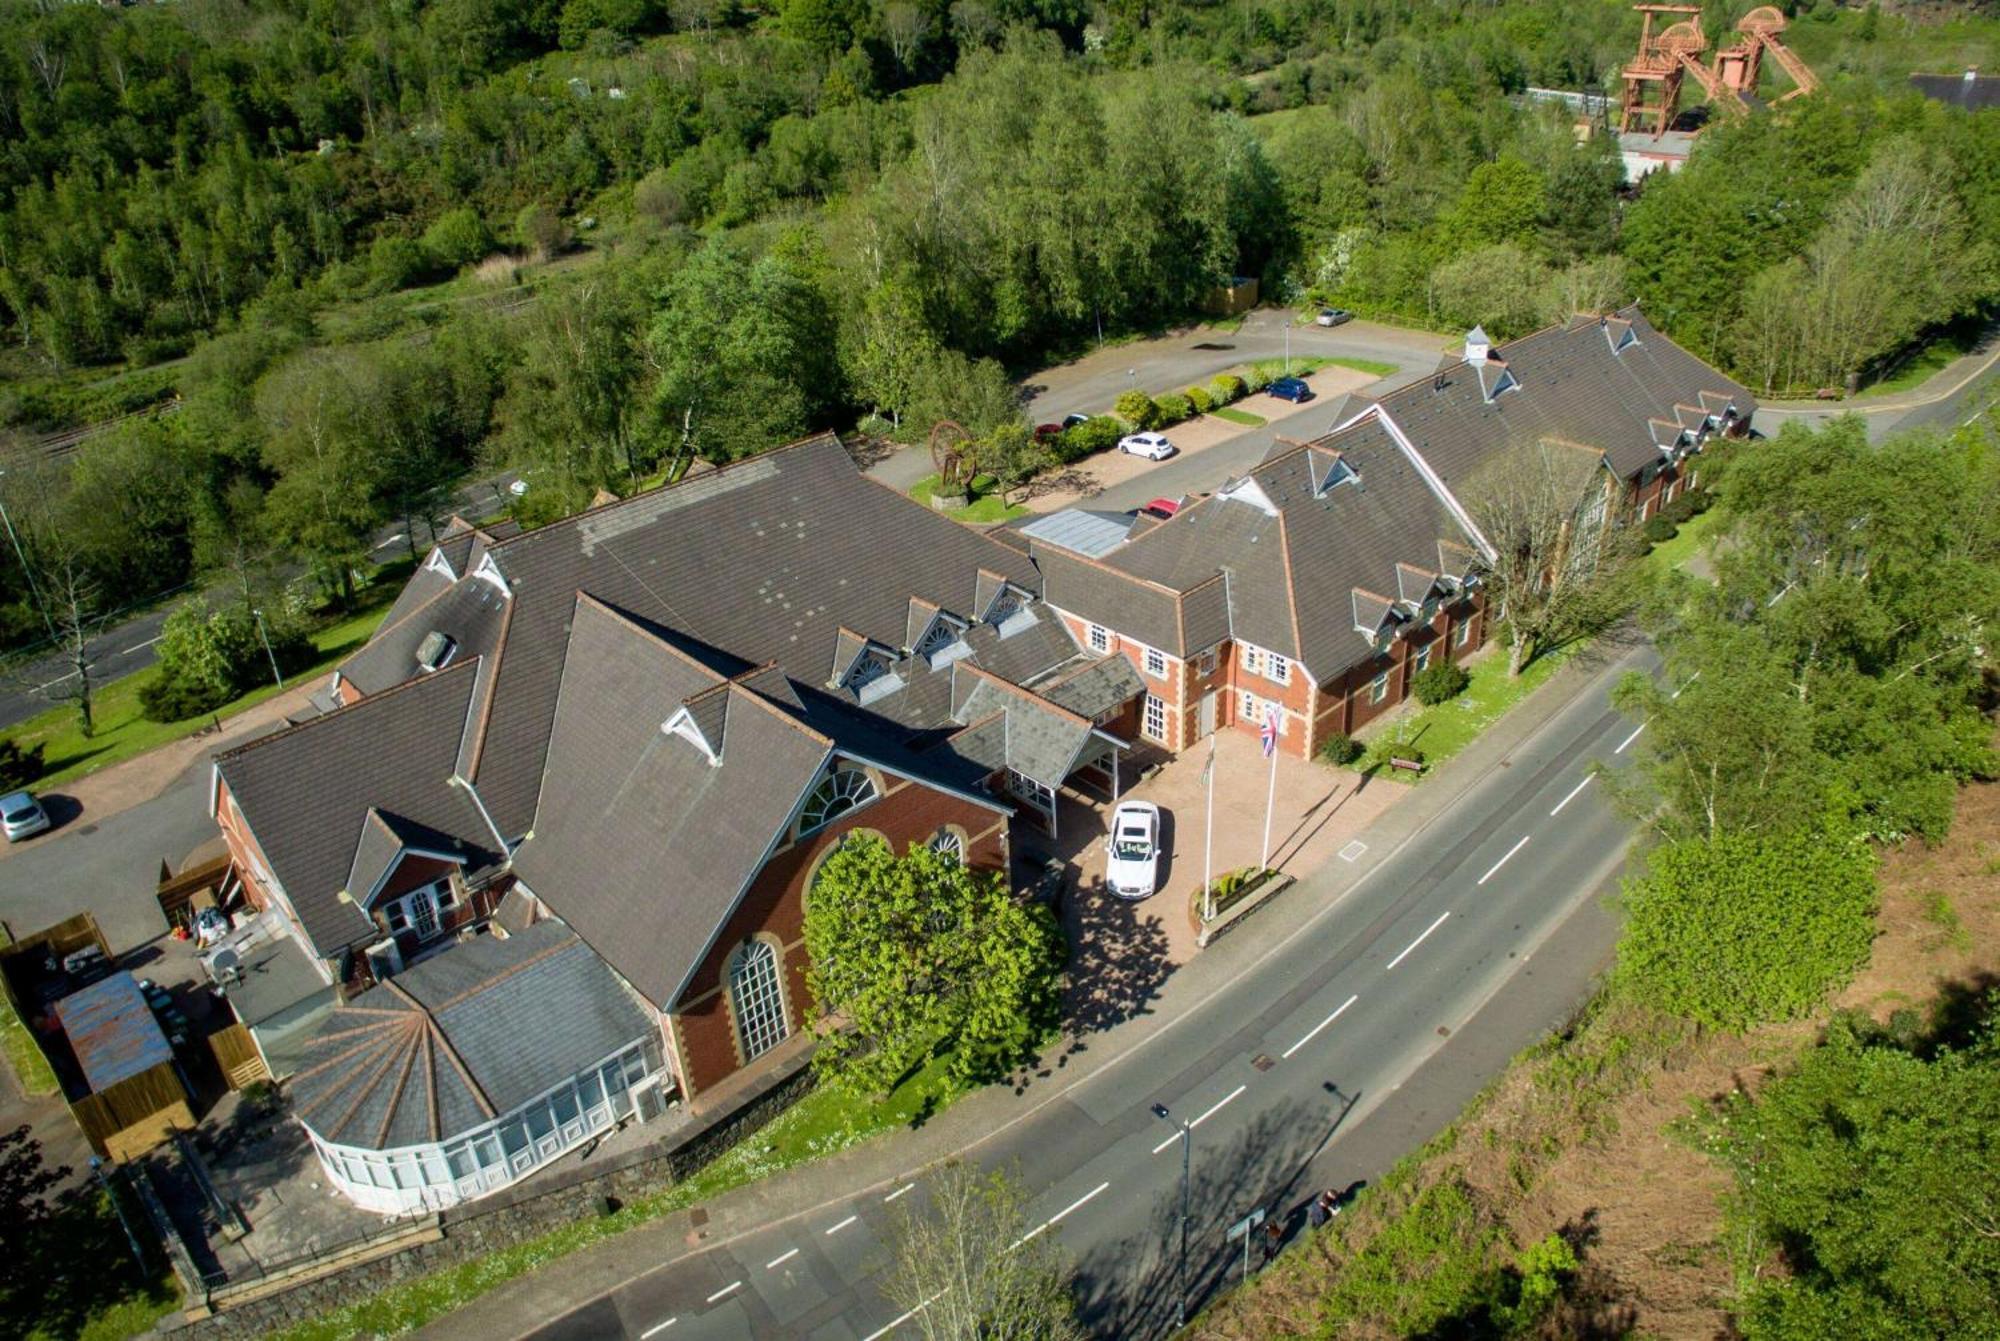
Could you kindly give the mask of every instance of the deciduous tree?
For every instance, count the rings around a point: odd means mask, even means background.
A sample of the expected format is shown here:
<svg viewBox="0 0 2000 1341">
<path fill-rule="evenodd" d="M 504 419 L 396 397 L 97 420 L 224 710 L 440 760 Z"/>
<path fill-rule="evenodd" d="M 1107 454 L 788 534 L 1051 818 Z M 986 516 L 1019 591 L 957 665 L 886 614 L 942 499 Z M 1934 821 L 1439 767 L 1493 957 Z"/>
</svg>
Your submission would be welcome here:
<svg viewBox="0 0 2000 1341">
<path fill-rule="evenodd" d="M 1016 1180 L 1001 1172 L 984 1173 L 953 1160 L 930 1171 L 921 1184 L 928 1204 L 918 1211 L 907 1202 L 897 1209 L 893 1256 L 882 1288 L 892 1303 L 910 1313 L 912 1329 L 927 1341 L 1078 1341 L 1086 1334 L 1076 1320 L 1071 1275 L 1055 1233 L 1028 1235 L 1027 1195 Z"/>
</svg>

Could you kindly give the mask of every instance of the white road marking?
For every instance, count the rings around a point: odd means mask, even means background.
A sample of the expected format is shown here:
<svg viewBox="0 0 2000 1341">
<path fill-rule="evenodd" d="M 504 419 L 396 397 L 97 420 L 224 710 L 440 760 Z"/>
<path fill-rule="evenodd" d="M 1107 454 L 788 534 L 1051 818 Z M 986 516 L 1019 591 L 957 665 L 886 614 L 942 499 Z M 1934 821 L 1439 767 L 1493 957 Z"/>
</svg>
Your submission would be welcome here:
<svg viewBox="0 0 2000 1341">
<path fill-rule="evenodd" d="M 738 1280 L 707 1297 L 707 1303 L 713 1304 L 729 1296 L 741 1288 L 742 1281 Z"/>
<path fill-rule="evenodd" d="M 1521 839 L 1486 872 L 1479 880 L 1477 884 L 1482 886 L 1495 874 L 1516 854 L 1527 844 L 1531 835 L 1523 835 Z"/>
<path fill-rule="evenodd" d="M 1551 817 L 1555 816 L 1591 782 L 1594 774 L 1586 774 L 1582 779 L 1550 812 Z"/>
<path fill-rule="evenodd" d="M 857 1222 L 858 1215 L 851 1215 L 824 1231 L 829 1236 Z"/>
<path fill-rule="evenodd" d="M 35 687 L 29 692 L 42 692 L 75 677 L 77 672 L 73 670 L 63 675 Z"/>
<path fill-rule="evenodd" d="M 914 1182 L 903 1185 L 883 1198 L 885 1203 L 893 1202 L 913 1190 L 916 1185 Z"/>
<path fill-rule="evenodd" d="M 649 1341 L 650 1338 L 672 1326 L 678 1321 L 677 1315 L 653 1326 L 640 1334 L 641 1341 Z"/>
<path fill-rule="evenodd" d="M 1190 1130 L 1198 1126 L 1247 1090 L 1247 1084 L 1240 1084 L 1237 1088 L 1218 1101 L 1188 1124 Z M 1155 1147 L 1151 1153 L 1158 1154 L 1180 1139 L 1177 1132 Z"/>
<path fill-rule="evenodd" d="M 1672 692 L 1670 699 L 1677 700 L 1685 688 L 1692 684 L 1699 679 L 1700 671 L 1696 670 L 1684 684 Z"/>
<path fill-rule="evenodd" d="M 1358 994 L 1351 996 L 1328 1016 L 1311 1030 L 1281 1054 L 1281 1059 L 1287 1059 L 1306 1045 L 1333 1022 L 1358 1000 Z"/>
<path fill-rule="evenodd" d="M 800 1249 L 795 1247 L 766 1264 L 766 1270 L 772 1270 L 799 1255 Z"/>
<path fill-rule="evenodd" d="M 1054 1225 L 1108 1189 L 1110 1183 L 1106 1182 L 1101 1183 L 1095 1188 L 1050 1218 L 1048 1224 Z"/>
<path fill-rule="evenodd" d="M 1349 842 L 1340 849 L 1338 854 L 1341 859 L 1350 863 L 1356 861 L 1367 849 L 1367 844 L 1358 839 Z"/>
<path fill-rule="evenodd" d="M 377 544 L 374 548 L 378 550 L 390 547 L 407 539 L 406 533 L 398 533 Z"/>
<path fill-rule="evenodd" d="M 129 655 L 152 645 L 160 640 L 160 635 L 155 635 L 154 637 L 128 648 L 122 650 L 118 655 Z"/>
<path fill-rule="evenodd" d="M 1440 926 L 1448 919 L 1451 913 L 1448 911 L 1438 917 L 1435 921 L 1388 964 L 1385 971 L 1393 970 L 1397 966 Z"/>
<path fill-rule="evenodd" d="M 907 1311 L 881 1328 L 865 1337 L 862 1341 L 877 1341 L 926 1308 L 944 1292 L 940 1291 L 919 1303 L 915 1308 Z"/>
<path fill-rule="evenodd" d="M 1641 722 L 1614 751 L 1615 754 L 1621 754 L 1633 743 L 1646 727 L 1647 723 Z"/>
</svg>

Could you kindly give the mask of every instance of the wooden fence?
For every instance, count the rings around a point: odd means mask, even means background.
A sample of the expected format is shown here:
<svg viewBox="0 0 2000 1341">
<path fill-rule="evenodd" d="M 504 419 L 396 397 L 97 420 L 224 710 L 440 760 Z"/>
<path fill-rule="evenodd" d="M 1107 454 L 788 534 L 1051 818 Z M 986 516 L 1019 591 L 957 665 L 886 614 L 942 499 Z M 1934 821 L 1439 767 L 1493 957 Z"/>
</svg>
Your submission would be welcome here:
<svg viewBox="0 0 2000 1341">
<path fill-rule="evenodd" d="M 258 1081 L 270 1081 L 272 1077 L 261 1052 L 245 1026 L 240 1021 L 210 1035 L 209 1046 L 219 1069 L 232 1090 L 241 1090 Z"/>
</svg>

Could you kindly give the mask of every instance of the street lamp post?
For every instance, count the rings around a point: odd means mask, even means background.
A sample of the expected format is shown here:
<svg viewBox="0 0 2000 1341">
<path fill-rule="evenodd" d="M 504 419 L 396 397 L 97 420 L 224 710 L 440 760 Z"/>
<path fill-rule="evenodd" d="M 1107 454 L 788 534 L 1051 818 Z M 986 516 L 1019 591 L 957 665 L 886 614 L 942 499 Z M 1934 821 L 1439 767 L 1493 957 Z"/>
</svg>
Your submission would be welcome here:
<svg viewBox="0 0 2000 1341">
<path fill-rule="evenodd" d="M 1191 1126 L 1185 1121 L 1174 1118 L 1165 1104 L 1155 1103 L 1150 1108 L 1156 1117 L 1176 1124 L 1179 1128 L 1183 1155 L 1180 1227 L 1180 1242 L 1175 1326 L 1177 1330 L 1185 1325 L 1185 1312 L 1188 1290 L 1187 1274 L 1188 1258 L 1190 1176 L 1191 1160 Z"/>
<path fill-rule="evenodd" d="M 1291 323 L 1288 317 L 1284 327 L 1284 363 L 1285 375 L 1289 377 L 1289 338 Z"/>
<path fill-rule="evenodd" d="M 3 525 L 18 561 L 22 568 L 24 578 L 33 597 L 52 643 L 56 642 L 56 633 L 53 623 L 27 560 L 22 546 L 5 507 L 4 498 L 0 498 L 0 525 Z M 0 475 L 4 475 L 6 471 L 0 470 Z"/>
<path fill-rule="evenodd" d="M 277 688 L 282 691 L 284 687 L 284 682 L 266 631 L 261 609 L 253 609 L 253 614 L 264 649 L 270 662 Z"/>
</svg>

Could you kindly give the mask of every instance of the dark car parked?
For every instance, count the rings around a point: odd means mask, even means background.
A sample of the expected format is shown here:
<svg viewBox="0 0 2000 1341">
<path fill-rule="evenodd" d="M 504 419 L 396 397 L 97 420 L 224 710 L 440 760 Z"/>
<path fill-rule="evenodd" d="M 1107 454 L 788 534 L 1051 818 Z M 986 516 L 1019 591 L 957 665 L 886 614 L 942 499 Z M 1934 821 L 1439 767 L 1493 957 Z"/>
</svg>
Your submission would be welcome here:
<svg viewBox="0 0 2000 1341">
<path fill-rule="evenodd" d="M 1293 377 L 1282 377 L 1273 381 L 1267 388 L 1268 394 L 1278 398 L 1298 403 L 1302 403 L 1313 398 L 1314 394 L 1308 384 L 1301 379 Z"/>
</svg>

